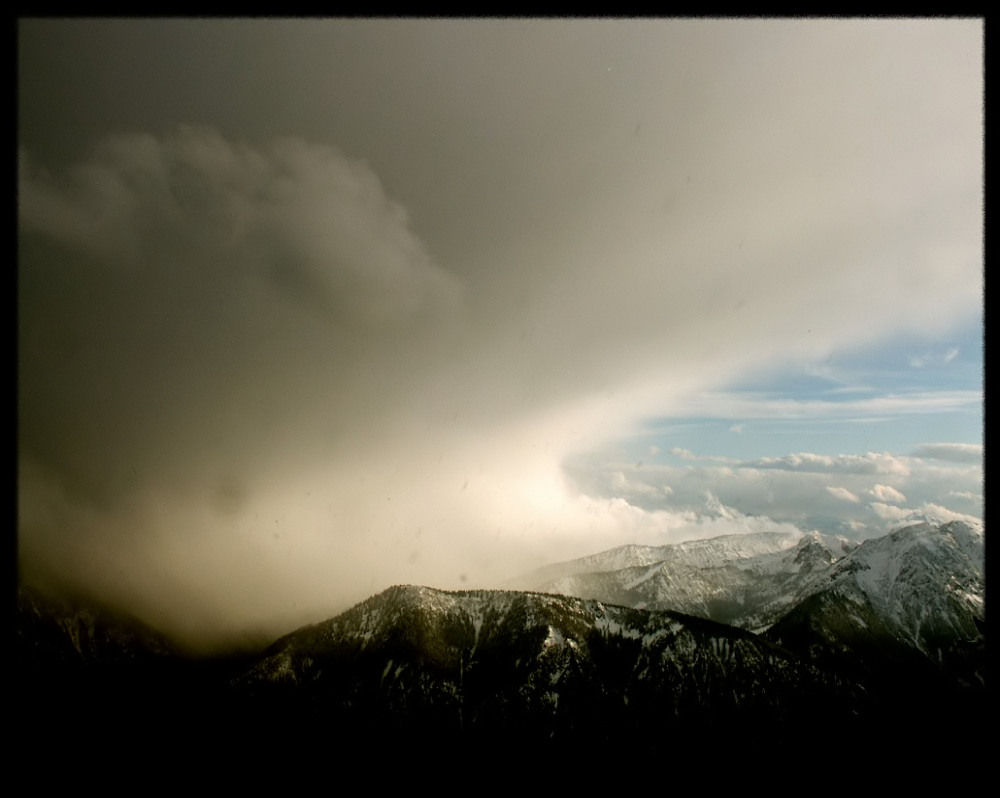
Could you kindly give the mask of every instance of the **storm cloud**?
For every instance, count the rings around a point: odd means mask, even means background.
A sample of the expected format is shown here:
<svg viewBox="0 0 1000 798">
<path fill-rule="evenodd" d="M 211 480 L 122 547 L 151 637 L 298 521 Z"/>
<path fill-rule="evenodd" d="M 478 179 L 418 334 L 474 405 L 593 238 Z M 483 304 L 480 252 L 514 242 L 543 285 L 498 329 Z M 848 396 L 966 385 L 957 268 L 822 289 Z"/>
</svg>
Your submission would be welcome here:
<svg viewBox="0 0 1000 798">
<path fill-rule="evenodd" d="M 18 281 L 18 541 L 22 578 L 54 581 L 125 605 L 188 641 L 230 638 L 251 627 L 274 632 L 323 617 L 395 581 L 450 587 L 492 584 L 540 564 L 631 541 L 650 543 L 806 522 L 805 498 L 858 524 L 931 505 L 959 514 L 978 511 L 973 442 L 914 437 L 913 453 L 794 454 L 702 461 L 694 450 L 686 467 L 621 467 L 604 455 L 648 417 L 707 411 L 732 381 L 775 367 L 820 362 L 831 353 L 904 334 L 945 335 L 982 311 L 982 24 L 975 20 L 766 21 L 762 20 L 22 20 L 19 26 Z M 975 391 L 951 390 L 858 400 L 851 413 L 965 408 Z M 960 349 L 950 344 L 920 366 L 956 367 Z M 753 483 L 789 498 L 784 508 L 750 499 Z M 815 404 L 772 404 L 775 416 L 813 413 Z M 924 458 L 937 458 L 941 487 L 930 490 Z"/>
</svg>

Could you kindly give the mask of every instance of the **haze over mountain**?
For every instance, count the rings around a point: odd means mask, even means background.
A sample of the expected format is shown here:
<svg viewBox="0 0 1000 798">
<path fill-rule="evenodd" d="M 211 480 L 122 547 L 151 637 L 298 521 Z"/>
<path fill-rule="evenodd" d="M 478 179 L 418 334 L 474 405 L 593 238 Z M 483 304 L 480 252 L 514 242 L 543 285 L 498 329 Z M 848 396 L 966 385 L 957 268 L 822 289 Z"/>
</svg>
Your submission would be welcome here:
<svg viewBox="0 0 1000 798">
<path fill-rule="evenodd" d="M 900 754 L 933 741 L 934 754 L 949 759 L 981 755 L 988 738 L 981 731 L 987 708 L 982 529 L 954 521 L 939 527 L 920 523 L 850 547 L 809 534 L 791 545 L 780 536 L 726 537 L 662 547 L 626 547 L 567 564 L 578 586 L 608 589 L 618 576 L 669 572 L 668 588 L 654 595 L 660 603 L 709 591 L 708 611 L 730 611 L 736 624 L 763 623 L 762 634 L 673 609 L 627 607 L 592 598 L 513 590 L 448 591 L 413 585 L 392 587 L 323 622 L 296 629 L 260 651 L 223 658 L 184 658 L 139 622 L 21 591 L 14 665 L 16 723 L 31 739 L 45 724 L 92 716 L 101 730 L 98 745 L 113 745 L 124 757 L 150 750 L 211 752 L 219 745 L 274 763 L 296 762 L 301 773 L 378 754 L 387 761 L 421 767 L 444 756 L 463 777 L 498 767 L 518 778 L 596 750 L 611 763 L 670 756 L 700 767 L 723 756 L 730 766 L 754 768 L 808 751 L 850 749 L 854 756 Z M 76 742 L 68 757 L 89 759 L 95 742 Z M 656 580 L 649 575 L 617 589 L 624 595 Z M 756 574 L 755 590 L 732 575 L 738 571 Z M 653 552 L 660 558 L 652 565 L 627 565 Z M 625 565 L 616 571 L 585 572 L 580 567 Z"/>
<path fill-rule="evenodd" d="M 637 608 L 673 609 L 766 634 L 768 638 L 787 645 L 794 639 L 802 651 L 819 644 L 844 648 L 847 640 L 881 648 L 883 637 L 924 657 L 940 660 L 943 650 L 957 641 L 975 639 L 979 633 L 976 619 L 985 620 L 984 532 L 981 525 L 951 522 L 939 525 L 923 523 L 900 527 L 886 536 L 857 543 L 813 533 L 797 537 L 769 533 L 723 537 L 658 547 L 622 547 L 535 571 L 513 582 L 521 587 L 611 602 Z M 809 627 L 792 633 L 802 623 Z"/>
<path fill-rule="evenodd" d="M 628 544 L 654 546 L 745 533 L 825 534 L 866 541 L 909 521 L 982 521 L 984 20 L 974 18 L 744 19 L 539 19 L 23 18 L 18 20 L 17 531 L 19 579 L 130 613 L 187 649 L 220 650 L 325 620 L 397 583 L 456 590 L 493 587 L 532 569 Z"/>
</svg>

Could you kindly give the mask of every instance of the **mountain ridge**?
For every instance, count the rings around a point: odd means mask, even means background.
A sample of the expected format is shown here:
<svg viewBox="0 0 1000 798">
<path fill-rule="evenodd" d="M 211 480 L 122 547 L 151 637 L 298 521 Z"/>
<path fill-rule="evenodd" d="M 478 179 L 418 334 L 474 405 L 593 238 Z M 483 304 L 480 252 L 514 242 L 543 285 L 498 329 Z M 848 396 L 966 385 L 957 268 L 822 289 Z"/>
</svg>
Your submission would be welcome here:
<svg viewBox="0 0 1000 798">
<path fill-rule="evenodd" d="M 592 585 L 616 586 L 629 599 L 673 583 L 674 595 L 695 594 L 709 586 L 718 591 L 700 614 L 538 590 L 443 590 L 421 585 L 394 585 L 325 620 L 292 630 L 258 652 L 225 661 L 180 663 L 168 652 L 120 655 L 117 650 L 85 645 L 85 640 L 117 640 L 144 650 L 143 638 L 101 629 L 111 616 L 81 614 L 67 605 L 41 604 L 19 595 L 18 684 L 26 706 L 45 713 L 19 716 L 36 737 L 53 718 L 98 715 L 116 720 L 116 744 L 129 751 L 143 739 L 169 741 L 163 720 L 199 719 L 189 739 L 202 746 L 224 736 L 251 750 L 299 757 L 335 750 L 348 757 L 371 745 L 433 757 L 446 747 L 474 757 L 576 755 L 582 746 L 596 746 L 614 757 L 655 756 L 668 749 L 682 756 L 699 757 L 711 740 L 739 740 L 743 751 L 762 757 L 803 737 L 829 744 L 875 745 L 886 739 L 912 741 L 945 725 L 973 728 L 983 721 L 986 687 L 982 529 L 958 523 L 912 525 L 852 547 L 819 535 L 723 542 L 681 547 L 659 561 L 590 575 Z M 707 616 L 725 611 L 744 620 L 738 626 Z M 45 651 L 71 652 L 46 665 Z M 69 618 L 44 618 L 65 610 Z"/>
</svg>

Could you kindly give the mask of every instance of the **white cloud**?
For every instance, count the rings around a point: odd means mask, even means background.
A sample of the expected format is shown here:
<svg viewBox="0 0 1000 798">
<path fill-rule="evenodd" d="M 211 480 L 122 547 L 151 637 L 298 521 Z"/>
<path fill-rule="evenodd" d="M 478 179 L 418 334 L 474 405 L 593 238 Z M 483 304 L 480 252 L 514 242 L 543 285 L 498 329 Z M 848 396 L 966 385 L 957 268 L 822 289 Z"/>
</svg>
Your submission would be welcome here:
<svg viewBox="0 0 1000 798">
<path fill-rule="evenodd" d="M 920 458 L 929 458 L 972 465 L 981 464 L 983 456 L 983 448 L 981 444 L 952 443 L 934 443 L 921 445 L 914 451 L 913 456 Z"/>
<path fill-rule="evenodd" d="M 982 394 L 978 390 L 944 390 L 913 392 L 902 395 L 884 395 L 854 400 L 837 400 L 776 398 L 753 392 L 702 391 L 690 394 L 671 406 L 671 416 L 675 418 L 692 417 L 706 417 L 726 419 L 779 419 L 783 420 L 844 419 L 862 420 L 918 414 L 959 411 L 982 405 Z"/>
<path fill-rule="evenodd" d="M 920 369 L 929 366 L 936 366 L 945 365 L 949 363 L 957 357 L 960 351 L 957 347 L 951 347 L 943 352 L 937 351 L 928 351 L 921 355 L 910 355 L 909 360 L 911 367 Z"/>
<path fill-rule="evenodd" d="M 949 491 L 947 495 L 972 501 L 981 501 L 981 493 L 974 493 L 970 491 Z"/>
<path fill-rule="evenodd" d="M 890 502 L 898 504 L 906 501 L 906 497 L 899 491 L 889 485 L 875 484 L 867 493 L 882 502 Z"/>
<path fill-rule="evenodd" d="M 764 467 L 756 460 L 722 466 L 703 463 L 693 451 L 689 463 L 648 465 L 639 470 L 621 463 L 603 466 L 596 457 L 567 463 L 567 472 L 576 488 L 585 493 L 609 498 L 617 495 L 612 473 L 629 482 L 631 500 L 649 511 L 662 510 L 722 514 L 718 507 L 730 508 L 734 512 L 796 524 L 800 529 L 822 528 L 863 537 L 886 532 L 893 521 L 910 517 L 915 507 L 940 506 L 960 515 L 971 514 L 981 511 L 981 496 L 977 491 L 982 479 L 981 469 L 958 463 L 947 463 L 885 453 L 860 457 L 829 456 L 806 452 L 775 459 L 784 467 Z M 668 483 L 672 491 L 660 497 L 635 489 L 634 482 L 644 482 L 653 488 Z M 718 506 L 705 504 L 705 496 L 711 496 Z M 830 474 L 836 474 L 837 484 L 830 485 Z M 872 474 L 878 474 L 879 480 L 873 484 Z M 869 504 L 862 497 L 874 500 Z"/>
<path fill-rule="evenodd" d="M 789 470 L 822 473 L 879 474 L 895 474 L 903 476 L 909 474 L 909 467 L 903 459 L 888 453 L 876 453 L 870 452 L 863 455 L 839 455 L 833 456 L 808 453 L 800 453 L 777 457 L 770 457 L 746 463 L 746 465 L 758 468 Z"/>
<path fill-rule="evenodd" d="M 938 523 L 961 521 L 973 525 L 983 523 L 981 518 L 970 514 L 957 512 L 947 507 L 932 503 L 926 503 L 917 508 L 909 510 L 891 505 L 879 503 L 873 503 L 872 508 L 879 516 L 888 521 L 895 523 L 928 520 Z"/>
<path fill-rule="evenodd" d="M 660 487 L 653 486 L 646 483 L 630 479 L 619 471 L 612 474 L 612 485 L 616 493 L 624 498 L 637 497 L 659 499 L 668 494 Z"/>
<path fill-rule="evenodd" d="M 860 501 L 859 497 L 845 488 L 837 486 L 827 486 L 826 489 L 830 494 L 839 499 L 855 503 L 859 503 Z"/>
<path fill-rule="evenodd" d="M 872 510 L 881 518 L 890 521 L 900 521 L 910 516 L 913 512 L 896 506 L 880 502 L 875 502 L 871 504 Z"/>
<path fill-rule="evenodd" d="M 923 513 L 932 518 L 941 522 L 960 521 L 970 524 L 975 525 L 982 522 L 981 518 L 970 514 L 957 512 L 945 506 L 931 503 L 927 503 L 920 507 L 919 512 Z"/>
</svg>

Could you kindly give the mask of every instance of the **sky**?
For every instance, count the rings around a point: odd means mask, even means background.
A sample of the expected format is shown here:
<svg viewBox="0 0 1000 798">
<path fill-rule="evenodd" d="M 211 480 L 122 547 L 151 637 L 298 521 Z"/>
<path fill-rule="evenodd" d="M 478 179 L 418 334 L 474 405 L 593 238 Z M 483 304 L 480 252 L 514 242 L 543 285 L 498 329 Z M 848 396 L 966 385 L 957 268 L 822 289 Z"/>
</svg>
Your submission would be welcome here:
<svg viewBox="0 0 1000 798">
<path fill-rule="evenodd" d="M 417 583 L 448 589 L 498 586 L 528 570 L 628 543 L 655 544 L 760 530 L 820 531 L 864 540 L 915 518 L 981 520 L 983 509 L 983 21 L 979 19 L 205 19 L 19 19 L 18 30 L 18 549 L 20 578 L 119 605 L 196 649 L 281 632 L 328 617 L 394 583 Z"/>
</svg>

